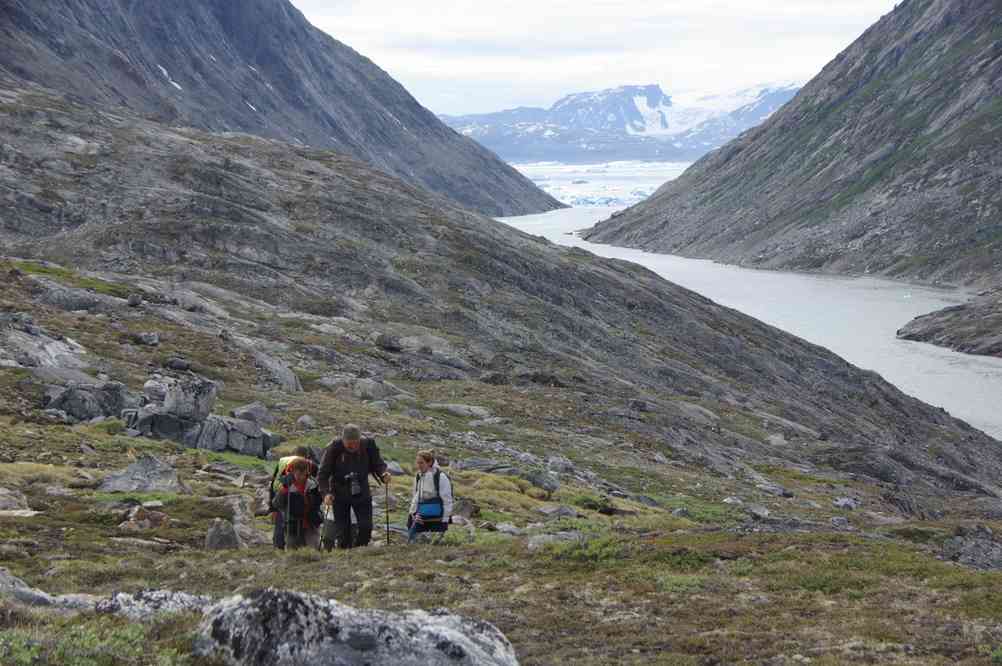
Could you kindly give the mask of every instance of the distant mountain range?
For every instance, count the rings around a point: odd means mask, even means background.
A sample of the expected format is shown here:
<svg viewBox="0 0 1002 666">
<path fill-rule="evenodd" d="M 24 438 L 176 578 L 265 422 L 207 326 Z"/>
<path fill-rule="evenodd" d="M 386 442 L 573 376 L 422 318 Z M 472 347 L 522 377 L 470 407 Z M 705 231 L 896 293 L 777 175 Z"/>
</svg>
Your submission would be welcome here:
<svg viewBox="0 0 1002 666">
<path fill-rule="evenodd" d="M 475 210 L 492 215 L 518 215 L 555 209 L 561 205 L 481 146 L 449 129 L 372 61 L 312 26 L 288 0 L 176 0 L 169 2 L 137 2 L 129 0 L 4 0 L 0 5 L 0 72 L 62 91 L 86 103 L 122 106 L 165 124 L 190 126 L 216 132 L 243 132 L 320 149 L 334 149 L 364 161 L 411 184 L 436 192 Z"/>
<path fill-rule="evenodd" d="M 510 162 L 548 161 L 583 162 L 631 160 L 692 161 L 723 145 L 744 131 L 761 123 L 795 95 L 799 88 L 798 84 L 786 83 L 758 86 L 723 95 L 668 95 L 658 85 L 626 86 L 595 92 L 578 93 L 565 96 L 548 109 L 524 107 L 494 113 L 458 116 L 440 116 L 446 123 L 461 133 L 479 142 Z"/>
</svg>

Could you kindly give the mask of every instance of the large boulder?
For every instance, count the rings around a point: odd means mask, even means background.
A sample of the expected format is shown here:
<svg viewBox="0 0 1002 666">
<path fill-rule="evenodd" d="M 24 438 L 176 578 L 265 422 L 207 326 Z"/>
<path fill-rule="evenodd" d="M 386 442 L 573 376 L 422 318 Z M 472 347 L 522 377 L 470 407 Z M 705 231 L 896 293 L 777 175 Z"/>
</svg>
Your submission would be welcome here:
<svg viewBox="0 0 1002 666">
<path fill-rule="evenodd" d="M 366 378 L 360 378 L 355 381 L 352 388 L 353 394 L 358 398 L 364 400 L 383 400 L 404 393 L 402 390 L 390 383 Z"/>
<path fill-rule="evenodd" d="M 268 489 L 262 486 L 258 489 L 262 491 L 261 496 L 256 495 L 253 499 L 244 495 L 232 495 L 210 498 L 205 501 L 218 502 L 228 507 L 233 513 L 232 526 L 237 536 L 238 543 L 247 546 L 263 545 L 271 543 L 270 534 L 266 534 L 257 528 L 254 523 L 254 515 L 267 515 L 272 511 L 268 503 Z M 213 537 L 217 544 L 223 532 L 217 532 Z M 225 526 L 217 529 L 228 532 Z"/>
<path fill-rule="evenodd" d="M 275 423 L 275 418 L 265 406 L 259 402 L 255 402 L 250 404 L 233 409 L 230 414 L 234 418 L 253 422 L 261 426 L 266 426 Z"/>
<path fill-rule="evenodd" d="M 218 387 L 214 382 L 200 377 L 196 377 L 172 383 L 167 390 L 163 405 L 164 412 L 184 420 L 198 422 L 204 421 L 211 414 L 217 397 Z"/>
<path fill-rule="evenodd" d="M 273 435 L 265 433 L 256 422 L 212 415 L 202 425 L 201 430 L 195 446 L 200 449 L 220 452 L 229 450 L 241 454 L 259 457 L 263 457 L 272 443 Z"/>
<path fill-rule="evenodd" d="M 560 489 L 560 481 L 556 474 L 548 471 L 525 471 L 520 476 L 531 483 L 534 486 L 543 490 L 547 493 L 551 494 Z"/>
<path fill-rule="evenodd" d="M 89 384 L 85 385 L 73 384 L 63 388 L 53 387 L 45 393 L 47 400 L 43 406 L 47 409 L 61 411 L 77 421 L 88 421 L 101 417 L 111 417 L 118 418 L 124 410 L 137 408 L 140 403 L 139 397 L 129 391 L 125 385 L 117 382 L 106 382 L 102 384 Z"/>
<path fill-rule="evenodd" d="M 122 418 L 128 428 L 139 435 L 156 439 L 165 439 L 184 443 L 189 446 L 194 446 L 201 427 L 199 423 L 166 412 L 163 407 L 151 403 L 137 410 L 123 410 Z"/>
<path fill-rule="evenodd" d="M 292 369 L 282 361 L 259 351 L 252 352 L 256 364 L 268 377 L 275 384 L 284 391 L 291 393 L 298 393 L 303 391 L 301 383 L 299 379 Z"/>
<path fill-rule="evenodd" d="M 467 418 L 485 419 L 491 416 L 490 411 L 483 407 L 458 404 L 451 404 L 435 403 L 427 405 L 429 409 L 440 411 L 456 416 Z"/>
<path fill-rule="evenodd" d="M 236 530 L 232 522 L 220 518 L 216 518 L 208 529 L 205 540 L 205 550 L 215 550 L 238 549 L 242 547 L 242 543 Z"/>
<path fill-rule="evenodd" d="M 301 664 L 367 664 L 371 666 L 433 666 L 442 665 L 515 666 L 518 662 L 512 645 L 499 630 L 489 623 L 467 619 L 445 612 L 406 611 L 401 613 L 356 609 L 333 600 L 292 592 L 269 589 L 227 599 L 208 610 L 200 628 L 200 639 L 195 643 L 198 656 L 220 659 L 227 664 L 246 666 L 297 666 Z"/>
<path fill-rule="evenodd" d="M 102 492 L 157 492 L 191 494 L 191 490 L 179 479 L 176 469 L 171 465 L 152 456 L 144 455 L 123 471 L 108 476 L 97 489 Z"/>
</svg>

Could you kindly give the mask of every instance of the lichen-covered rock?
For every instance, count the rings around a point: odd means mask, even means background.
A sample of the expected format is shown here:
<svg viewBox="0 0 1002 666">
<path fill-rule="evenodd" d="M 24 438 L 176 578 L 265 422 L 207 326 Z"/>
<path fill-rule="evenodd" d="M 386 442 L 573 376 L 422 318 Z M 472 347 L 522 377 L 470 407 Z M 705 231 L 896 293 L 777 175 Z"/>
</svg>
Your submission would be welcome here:
<svg viewBox="0 0 1002 666">
<path fill-rule="evenodd" d="M 214 382 L 201 378 L 191 378 L 173 384 L 169 387 L 163 405 L 165 412 L 186 420 L 199 422 L 205 420 L 212 412 L 217 396 L 218 388 Z"/>
<path fill-rule="evenodd" d="M 499 630 L 489 623 L 467 619 L 445 612 L 410 611 L 401 613 L 356 609 L 333 600 L 292 592 L 269 589 L 224 600 L 206 611 L 196 648 L 200 656 L 219 658 L 228 664 L 247 666 L 297 666 L 301 664 L 365 664 L 371 666 L 514 666 L 518 662 L 511 644 Z"/>
<path fill-rule="evenodd" d="M 122 615 L 135 622 L 147 620 L 162 614 L 171 614 L 189 612 L 200 613 L 214 602 L 208 597 L 193 595 L 188 593 L 163 590 L 145 590 L 134 594 L 126 593 L 115 593 L 109 598 L 98 601 L 95 606 L 95 612 Z"/>
<path fill-rule="evenodd" d="M 176 469 L 171 465 L 152 456 L 144 455 L 123 471 L 108 476 L 97 489 L 102 492 L 161 492 L 191 494 L 191 490 L 179 479 Z"/>
</svg>

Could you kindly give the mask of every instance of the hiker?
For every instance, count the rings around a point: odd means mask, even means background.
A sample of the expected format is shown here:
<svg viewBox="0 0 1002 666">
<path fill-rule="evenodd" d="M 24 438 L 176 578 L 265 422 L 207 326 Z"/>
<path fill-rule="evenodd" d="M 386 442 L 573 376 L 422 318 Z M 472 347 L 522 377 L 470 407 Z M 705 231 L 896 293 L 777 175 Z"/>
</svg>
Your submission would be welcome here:
<svg viewBox="0 0 1002 666">
<path fill-rule="evenodd" d="M 425 532 L 443 533 L 447 531 L 453 511 L 453 497 L 451 480 L 441 471 L 433 451 L 423 450 L 417 453 L 415 463 L 418 470 L 415 478 L 413 494 L 410 505 L 408 523 L 408 543 L 414 543 L 417 534 Z"/>
<path fill-rule="evenodd" d="M 281 478 L 281 485 L 275 496 L 273 507 L 284 516 L 284 545 L 290 549 L 305 546 L 318 547 L 320 540 L 320 528 L 323 521 L 320 510 L 322 502 L 317 481 L 310 476 L 312 465 L 308 459 L 300 457 L 293 460 L 289 466 L 290 473 Z"/>
<path fill-rule="evenodd" d="M 307 447 L 301 446 L 295 449 L 292 455 L 282 457 L 276 463 L 269 488 L 269 507 L 273 509 L 272 516 L 274 524 L 273 531 L 273 545 L 279 549 L 284 549 L 286 525 L 284 513 L 274 509 L 276 495 L 282 486 L 282 482 L 285 477 L 292 473 L 290 466 L 296 459 L 304 459 L 310 462 L 311 469 L 310 476 L 316 476 L 318 469 L 312 453 Z"/>
<path fill-rule="evenodd" d="M 325 493 L 324 504 L 333 508 L 337 546 L 342 549 L 368 545 L 370 541 L 373 527 L 372 498 L 368 479 L 369 473 L 382 483 L 389 485 L 391 477 L 373 438 L 362 438 L 360 427 L 350 423 L 344 427 L 341 438 L 333 441 L 325 451 L 320 468 L 318 479 L 321 491 Z M 353 538 L 351 520 L 352 511 L 357 519 L 356 530 Z"/>
</svg>

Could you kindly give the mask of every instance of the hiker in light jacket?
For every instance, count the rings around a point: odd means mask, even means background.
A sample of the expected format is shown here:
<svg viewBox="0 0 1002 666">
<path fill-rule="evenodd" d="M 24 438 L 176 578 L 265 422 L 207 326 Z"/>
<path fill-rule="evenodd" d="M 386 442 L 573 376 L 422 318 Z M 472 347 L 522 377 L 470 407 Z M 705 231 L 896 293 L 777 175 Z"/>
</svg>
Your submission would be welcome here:
<svg viewBox="0 0 1002 666">
<path fill-rule="evenodd" d="M 409 510 L 408 527 L 409 525 L 408 542 L 413 543 L 418 533 L 427 532 L 446 533 L 451 519 L 454 504 L 451 480 L 441 470 L 432 451 L 422 450 L 417 453 L 415 462 L 418 472 L 415 478 L 412 498 Z"/>
</svg>

